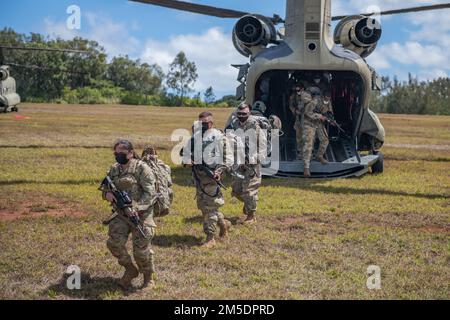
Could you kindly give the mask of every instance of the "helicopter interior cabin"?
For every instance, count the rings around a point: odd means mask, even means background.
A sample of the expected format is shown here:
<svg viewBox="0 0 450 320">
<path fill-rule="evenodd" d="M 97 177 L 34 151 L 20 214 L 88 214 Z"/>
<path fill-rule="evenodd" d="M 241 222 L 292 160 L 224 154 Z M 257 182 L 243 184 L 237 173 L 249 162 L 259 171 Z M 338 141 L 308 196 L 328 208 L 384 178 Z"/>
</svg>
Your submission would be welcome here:
<svg viewBox="0 0 450 320">
<path fill-rule="evenodd" d="M 280 140 L 280 161 L 291 162 L 297 160 L 296 147 L 296 133 L 294 128 L 295 118 L 289 107 L 290 95 L 294 92 L 295 84 L 301 82 L 307 84 L 312 84 L 314 78 L 321 77 L 321 86 L 330 91 L 335 120 L 346 133 L 341 132 L 335 127 L 328 125 L 328 132 L 330 143 L 326 153 L 329 162 L 342 162 L 353 157 L 357 157 L 355 133 L 358 129 L 363 112 L 361 105 L 364 89 L 361 77 L 356 73 L 348 71 L 298 71 L 272 70 L 263 74 L 257 82 L 254 101 L 263 101 L 267 108 L 265 116 L 276 115 L 282 120 L 284 134 Z M 316 141 L 315 152 L 318 146 L 318 141 Z"/>
</svg>

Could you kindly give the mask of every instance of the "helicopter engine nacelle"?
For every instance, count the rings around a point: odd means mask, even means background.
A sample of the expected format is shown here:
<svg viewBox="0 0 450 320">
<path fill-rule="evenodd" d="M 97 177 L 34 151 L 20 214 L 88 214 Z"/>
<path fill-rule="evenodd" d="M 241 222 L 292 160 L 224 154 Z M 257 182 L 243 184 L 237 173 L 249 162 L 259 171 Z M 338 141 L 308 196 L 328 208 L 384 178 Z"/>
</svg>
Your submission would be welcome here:
<svg viewBox="0 0 450 320">
<path fill-rule="evenodd" d="M 334 35 L 334 41 L 336 44 L 340 44 L 345 48 L 353 51 L 364 58 L 370 55 L 375 49 L 379 40 L 380 40 L 382 33 L 381 24 L 374 18 L 363 16 L 350 16 L 340 21 L 335 30 Z"/>
<path fill-rule="evenodd" d="M 277 36 L 277 32 L 273 23 L 267 17 L 256 15 L 246 15 L 238 20 L 233 31 L 233 43 L 238 51 L 243 55 L 247 57 L 253 54 L 255 49 L 265 47 L 270 43 L 276 42 Z"/>
<path fill-rule="evenodd" d="M 9 72 L 8 67 L 4 66 L 1 66 L 0 69 L 0 81 L 2 81 L 6 80 L 9 76 Z"/>
</svg>

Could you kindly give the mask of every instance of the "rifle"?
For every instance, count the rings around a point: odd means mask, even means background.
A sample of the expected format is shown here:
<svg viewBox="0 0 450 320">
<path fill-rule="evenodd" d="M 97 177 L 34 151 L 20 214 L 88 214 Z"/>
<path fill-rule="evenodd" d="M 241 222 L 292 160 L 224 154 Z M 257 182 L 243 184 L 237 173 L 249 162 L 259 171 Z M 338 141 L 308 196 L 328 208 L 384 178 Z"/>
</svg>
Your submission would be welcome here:
<svg viewBox="0 0 450 320">
<path fill-rule="evenodd" d="M 334 117 L 334 115 L 330 112 L 328 112 L 322 115 L 325 116 L 327 122 L 338 129 L 339 132 L 346 133 L 343 129 L 337 122 Z"/>
<path fill-rule="evenodd" d="M 106 176 L 101 185 L 101 189 L 104 186 L 110 187 L 109 188 L 114 195 L 115 199 L 114 205 L 116 210 L 118 210 L 128 221 L 143 237 L 147 239 L 147 237 L 142 227 L 140 219 L 137 213 L 133 210 L 132 205 L 132 200 L 130 196 L 129 196 L 127 192 L 118 190 L 109 176 Z"/>
<path fill-rule="evenodd" d="M 224 189 L 225 190 L 229 189 L 219 180 L 216 180 L 214 177 L 214 171 L 207 166 L 203 164 L 198 164 L 193 166 L 193 169 L 197 168 L 198 170 L 203 171 L 207 174 L 208 178 L 209 177 L 216 182 L 219 187 Z M 235 170 L 231 170 L 230 173 L 231 176 L 242 180 L 246 178 L 242 175 L 236 172 L 233 171 Z"/>
<path fill-rule="evenodd" d="M 334 117 L 333 113 L 329 111 L 323 114 L 319 108 L 315 108 L 313 112 L 316 113 L 320 114 L 325 117 L 325 121 L 338 129 L 338 132 L 346 133 L 344 129 L 338 124 Z"/>
<path fill-rule="evenodd" d="M 207 166 L 203 164 L 194 164 L 193 169 L 193 170 L 197 169 L 200 171 L 204 171 L 208 177 L 212 179 L 219 187 L 225 189 L 223 190 L 227 190 L 227 187 L 219 180 L 215 179 L 214 174 L 214 172 Z"/>
</svg>

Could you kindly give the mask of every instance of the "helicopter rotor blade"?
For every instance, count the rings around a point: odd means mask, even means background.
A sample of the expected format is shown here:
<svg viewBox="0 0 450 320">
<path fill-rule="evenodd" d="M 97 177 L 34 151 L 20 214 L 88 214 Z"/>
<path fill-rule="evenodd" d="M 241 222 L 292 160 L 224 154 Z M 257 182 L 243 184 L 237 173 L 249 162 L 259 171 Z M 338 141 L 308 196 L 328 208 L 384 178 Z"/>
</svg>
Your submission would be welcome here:
<svg viewBox="0 0 450 320">
<path fill-rule="evenodd" d="M 0 46 L 0 49 L 4 49 L 30 51 L 44 51 L 57 52 L 76 53 L 88 53 L 88 51 L 79 50 L 67 49 L 47 48 L 32 47 L 14 46 Z"/>
<path fill-rule="evenodd" d="M 211 16 L 222 18 L 240 18 L 251 13 L 246 12 L 223 8 L 206 5 L 197 4 L 184 1 L 172 0 L 128 0 L 134 2 L 148 4 L 169 8 L 184 11 L 206 15 Z M 273 17 L 267 17 L 275 24 L 282 23 L 285 21 L 278 15 L 274 14 Z"/>
<path fill-rule="evenodd" d="M 86 72 L 82 72 L 70 70 L 65 70 L 58 68 L 53 68 L 45 67 L 34 65 L 26 65 L 9 62 L 4 63 L 9 66 L 17 67 L 22 68 L 36 70 L 49 71 L 57 73 L 61 73 L 76 74 L 82 75 L 89 74 Z"/>
<path fill-rule="evenodd" d="M 204 5 L 186 2 L 185 1 L 167 0 L 129 0 L 134 2 L 150 4 L 174 9 L 196 13 L 218 17 L 223 18 L 239 18 L 250 13 L 245 12 Z"/>
<path fill-rule="evenodd" d="M 425 6 L 414 7 L 401 9 L 398 9 L 383 11 L 379 13 L 370 13 L 360 14 L 366 16 L 371 16 L 375 14 L 386 15 L 417 12 L 435 10 L 443 9 L 447 9 L 450 8 L 450 3 L 445 3 L 447 4 L 441 4 Z M 336 16 L 332 17 L 332 21 L 335 21 L 343 19 L 349 16 L 350 15 L 347 15 L 343 16 Z"/>
</svg>

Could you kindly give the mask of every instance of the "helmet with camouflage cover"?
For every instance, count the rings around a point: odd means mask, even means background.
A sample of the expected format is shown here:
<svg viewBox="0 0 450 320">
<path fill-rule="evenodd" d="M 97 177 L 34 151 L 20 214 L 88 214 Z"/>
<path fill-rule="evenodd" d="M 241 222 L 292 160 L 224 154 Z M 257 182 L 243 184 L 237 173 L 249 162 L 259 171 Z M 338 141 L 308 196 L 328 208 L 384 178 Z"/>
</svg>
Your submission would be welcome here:
<svg viewBox="0 0 450 320">
<path fill-rule="evenodd" d="M 267 108 L 264 102 L 262 101 L 256 101 L 253 105 L 252 107 L 252 111 L 255 111 L 260 113 L 263 114 L 266 112 Z"/>
</svg>

